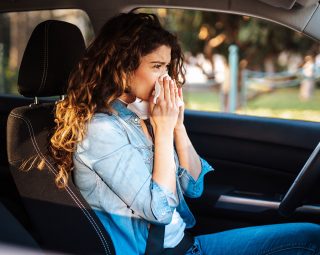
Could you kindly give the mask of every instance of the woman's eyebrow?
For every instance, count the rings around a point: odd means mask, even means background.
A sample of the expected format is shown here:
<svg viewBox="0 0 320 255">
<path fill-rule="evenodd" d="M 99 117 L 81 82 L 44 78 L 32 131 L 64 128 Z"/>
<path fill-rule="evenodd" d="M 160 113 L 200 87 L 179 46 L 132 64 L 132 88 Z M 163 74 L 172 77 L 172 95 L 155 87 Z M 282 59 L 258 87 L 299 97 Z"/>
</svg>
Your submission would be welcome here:
<svg viewBox="0 0 320 255">
<path fill-rule="evenodd" d="M 167 62 L 157 61 L 151 61 L 150 63 L 154 64 L 155 63 L 164 65 L 169 64 L 170 64 L 170 62 L 166 63 Z"/>
</svg>

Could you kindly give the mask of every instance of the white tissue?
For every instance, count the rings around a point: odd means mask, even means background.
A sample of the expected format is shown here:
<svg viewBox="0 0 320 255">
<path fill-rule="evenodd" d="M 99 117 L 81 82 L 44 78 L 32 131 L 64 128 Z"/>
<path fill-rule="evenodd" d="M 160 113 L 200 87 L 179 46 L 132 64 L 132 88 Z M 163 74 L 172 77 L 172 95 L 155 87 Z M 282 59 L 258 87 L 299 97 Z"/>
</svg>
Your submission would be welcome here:
<svg viewBox="0 0 320 255">
<path fill-rule="evenodd" d="M 160 79 L 157 79 L 155 83 L 154 98 L 154 104 L 158 103 L 157 102 L 158 97 L 160 96 L 161 88 L 161 87 L 158 80 L 161 79 L 163 79 L 165 77 L 169 77 L 170 81 L 171 79 L 170 77 L 167 73 L 162 75 L 158 78 Z"/>
<path fill-rule="evenodd" d="M 127 107 L 129 109 L 133 112 L 136 113 L 139 118 L 144 120 L 149 118 L 149 102 L 147 101 L 142 100 L 138 98 L 136 98 L 136 100 L 132 103 L 128 104 Z"/>
<path fill-rule="evenodd" d="M 157 79 L 155 83 L 154 98 L 154 104 L 156 104 L 161 91 L 161 87 L 158 80 Z M 184 102 L 180 99 L 182 98 L 178 97 L 178 107 L 182 106 L 183 104 L 184 106 Z M 169 80 L 171 80 L 171 78 L 167 73 L 163 75 L 158 79 L 163 79 L 165 77 L 169 77 Z"/>
</svg>

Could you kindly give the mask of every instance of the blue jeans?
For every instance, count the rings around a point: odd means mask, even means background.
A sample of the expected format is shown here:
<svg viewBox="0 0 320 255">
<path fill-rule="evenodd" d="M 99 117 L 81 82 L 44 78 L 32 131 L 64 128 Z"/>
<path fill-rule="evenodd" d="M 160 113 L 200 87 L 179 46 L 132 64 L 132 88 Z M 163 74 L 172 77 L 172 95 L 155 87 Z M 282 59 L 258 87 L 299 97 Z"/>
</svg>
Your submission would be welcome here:
<svg viewBox="0 0 320 255">
<path fill-rule="evenodd" d="M 252 227 L 242 228 L 206 235 L 196 236 L 194 245 L 189 249 L 186 255 L 268 255 L 320 255 L 320 226 L 315 224 L 307 223 L 288 223 L 284 224 L 278 224 Z"/>
</svg>

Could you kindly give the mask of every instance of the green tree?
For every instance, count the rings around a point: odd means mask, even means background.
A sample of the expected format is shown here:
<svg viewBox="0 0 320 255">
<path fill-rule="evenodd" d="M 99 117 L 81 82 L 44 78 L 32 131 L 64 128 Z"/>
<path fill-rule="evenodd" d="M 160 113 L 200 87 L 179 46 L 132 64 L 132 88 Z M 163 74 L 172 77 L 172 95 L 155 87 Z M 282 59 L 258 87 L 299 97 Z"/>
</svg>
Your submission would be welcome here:
<svg viewBox="0 0 320 255">
<path fill-rule="evenodd" d="M 240 59 L 246 59 L 248 63 L 249 68 L 263 70 L 265 59 L 276 59 L 276 56 L 283 51 L 301 52 L 301 54 L 308 54 L 315 55 L 318 49 L 318 43 L 304 36 L 299 33 L 275 23 L 261 19 L 237 15 L 230 14 L 188 10 L 170 9 L 142 9 L 141 11 L 157 13 L 163 25 L 169 30 L 177 34 L 185 51 L 189 51 L 194 54 L 204 52 L 209 56 L 215 53 L 222 54 L 227 57 L 228 55 L 228 48 L 231 44 L 235 44 L 239 47 Z M 219 35 L 225 36 L 223 42 L 216 46 L 210 48 L 210 40 Z M 200 29 L 205 26 L 208 33 L 206 38 L 200 39 L 199 37 Z"/>
</svg>

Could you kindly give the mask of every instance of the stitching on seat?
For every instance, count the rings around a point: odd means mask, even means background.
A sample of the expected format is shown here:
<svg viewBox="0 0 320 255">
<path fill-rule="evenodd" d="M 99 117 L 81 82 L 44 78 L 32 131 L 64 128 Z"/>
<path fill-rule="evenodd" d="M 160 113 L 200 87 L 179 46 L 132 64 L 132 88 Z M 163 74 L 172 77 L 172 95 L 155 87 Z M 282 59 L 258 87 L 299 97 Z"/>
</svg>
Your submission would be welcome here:
<svg viewBox="0 0 320 255">
<path fill-rule="evenodd" d="M 68 193 L 81 210 L 87 218 L 92 225 L 97 234 L 98 234 L 99 238 L 103 245 L 104 249 L 107 253 L 107 254 L 111 254 L 108 243 L 105 239 L 99 227 L 95 221 L 87 210 L 82 203 L 76 196 L 71 189 L 67 185 L 66 189 Z M 8 115 L 10 116 L 21 119 L 22 120 L 26 123 L 31 137 L 31 140 L 35 148 L 37 153 L 41 158 L 45 160 L 45 161 L 49 167 L 50 171 L 55 175 L 57 174 L 56 170 L 54 168 L 51 164 L 44 156 L 41 152 L 38 146 L 35 138 L 33 129 L 32 125 L 29 120 L 26 119 L 22 116 L 12 112 Z"/>
<path fill-rule="evenodd" d="M 45 24 L 45 32 L 44 49 L 44 69 L 42 77 L 41 84 L 37 92 L 38 95 L 41 91 L 45 83 L 47 78 L 48 68 L 48 34 L 49 26 L 50 26 L 52 22 L 49 22 Z"/>
<path fill-rule="evenodd" d="M 88 219 L 89 221 L 93 226 L 99 237 L 99 238 L 102 242 L 103 246 L 106 251 L 106 247 L 109 253 L 107 254 L 111 254 L 109 247 L 109 246 L 102 233 L 99 227 L 95 221 L 87 210 L 79 200 L 70 188 L 67 185 L 66 189 L 69 194 L 73 199 L 74 201 L 79 207 Z M 35 139 L 33 129 L 31 124 L 30 121 L 24 118 L 20 115 L 14 113 L 10 113 L 10 116 L 15 117 L 21 119 L 26 122 L 31 138 L 31 140 L 37 152 L 45 162 L 49 165 L 49 169 L 50 169 L 52 173 L 56 175 L 57 173 L 54 168 L 48 160 L 44 157 L 39 148 Z M 107 247 L 105 245 L 106 243 Z"/>
</svg>

